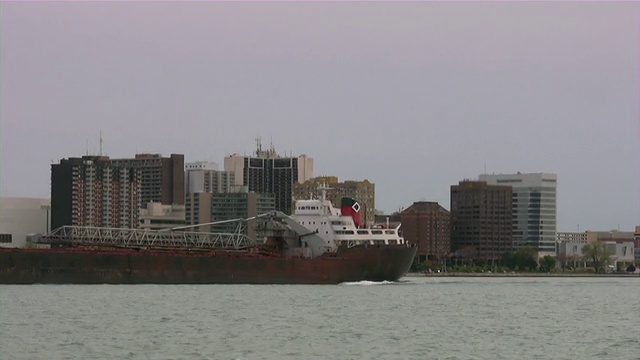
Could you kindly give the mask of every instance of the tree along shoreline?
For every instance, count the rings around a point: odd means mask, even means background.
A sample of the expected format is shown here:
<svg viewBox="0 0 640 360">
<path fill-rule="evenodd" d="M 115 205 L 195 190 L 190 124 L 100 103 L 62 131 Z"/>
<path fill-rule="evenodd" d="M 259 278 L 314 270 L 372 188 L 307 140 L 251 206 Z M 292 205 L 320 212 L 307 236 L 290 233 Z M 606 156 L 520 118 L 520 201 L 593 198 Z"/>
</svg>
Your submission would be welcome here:
<svg viewBox="0 0 640 360">
<path fill-rule="evenodd" d="M 407 277 L 570 277 L 610 277 L 633 278 L 640 278 L 640 273 L 564 273 L 560 272 L 546 273 L 537 272 L 523 273 L 492 273 L 454 272 L 435 272 L 431 273 L 417 272 L 410 272 L 404 275 Z"/>
</svg>

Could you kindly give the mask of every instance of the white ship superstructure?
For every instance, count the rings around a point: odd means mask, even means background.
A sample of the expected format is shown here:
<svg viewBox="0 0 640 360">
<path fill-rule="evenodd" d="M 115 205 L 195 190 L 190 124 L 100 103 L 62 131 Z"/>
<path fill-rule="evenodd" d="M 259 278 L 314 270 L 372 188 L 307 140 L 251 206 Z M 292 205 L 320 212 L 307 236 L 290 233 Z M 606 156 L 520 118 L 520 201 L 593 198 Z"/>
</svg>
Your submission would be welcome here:
<svg viewBox="0 0 640 360">
<path fill-rule="evenodd" d="M 295 204 L 294 214 L 292 218 L 301 225 L 324 239 L 326 244 L 333 242 L 337 246 L 342 245 L 353 246 L 362 244 L 379 245 L 384 245 L 405 244 L 404 238 L 399 235 L 400 224 L 394 228 L 387 228 L 384 226 L 375 226 L 364 228 L 357 227 L 352 216 L 342 214 L 341 209 L 334 208 L 331 202 L 325 199 L 313 199 L 309 200 L 298 200 Z"/>
</svg>

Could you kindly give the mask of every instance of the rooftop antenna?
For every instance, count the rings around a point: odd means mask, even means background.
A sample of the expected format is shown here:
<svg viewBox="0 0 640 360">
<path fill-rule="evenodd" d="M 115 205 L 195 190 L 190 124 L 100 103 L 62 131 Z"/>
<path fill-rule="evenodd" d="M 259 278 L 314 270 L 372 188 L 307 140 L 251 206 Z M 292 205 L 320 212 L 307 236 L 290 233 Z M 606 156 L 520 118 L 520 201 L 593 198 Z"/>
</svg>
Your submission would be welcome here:
<svg viewBox="0 0 640 360">
<path fill-rule="evenodd" d="M 260 155 L 260 154 L 262 151 L 262 139 L 260 139 L 260 136 L 256 136 L 256 155 Z"/>
<path fill-rule="evenodd" d="M 100 130 L 99 148 L 99 155 L 102 156 L 103 154 L 102 148 L 103 142 L 102 134 L 102 130 Z"/>
<path fill-rule="evenodd" d="M 86 149 L 85 149 L 87 157 L 89 155 L 88 142 L 88 138 L 86 138 Z"/>
</svg>

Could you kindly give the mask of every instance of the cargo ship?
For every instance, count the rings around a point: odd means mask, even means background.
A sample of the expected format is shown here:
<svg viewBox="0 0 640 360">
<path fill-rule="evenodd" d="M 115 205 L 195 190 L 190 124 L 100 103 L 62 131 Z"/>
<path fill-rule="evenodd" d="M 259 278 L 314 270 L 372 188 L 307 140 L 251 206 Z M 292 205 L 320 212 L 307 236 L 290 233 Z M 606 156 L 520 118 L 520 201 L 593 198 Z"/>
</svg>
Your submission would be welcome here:
<svg viewBox="0 0 640 360">
<path fill-rule="evenodd" d="M 323 195 L 321 199 L 296 200 L 294 214 L 289 216 L 277 211 L 242 220 L 243 226 L 253 226 L 257 232 L 256 240 L 246 237 L 240 225 L 235 233 L 212 233 L 188 231 L 187 226 L 168 230 L 115 229 L 69 226 L 60 228 L 36 241 L 45 248 L 0 249 L 0 283 L 5 284 L 333 284 L 362 281 L 396 281 L 407 272 L 413 261 L 418 248 L 405 242 L 398 227 L 378 226 L 363 226 L 358 201 L 343 197 L 340 208 L 335 208 Z"/>
</svg>

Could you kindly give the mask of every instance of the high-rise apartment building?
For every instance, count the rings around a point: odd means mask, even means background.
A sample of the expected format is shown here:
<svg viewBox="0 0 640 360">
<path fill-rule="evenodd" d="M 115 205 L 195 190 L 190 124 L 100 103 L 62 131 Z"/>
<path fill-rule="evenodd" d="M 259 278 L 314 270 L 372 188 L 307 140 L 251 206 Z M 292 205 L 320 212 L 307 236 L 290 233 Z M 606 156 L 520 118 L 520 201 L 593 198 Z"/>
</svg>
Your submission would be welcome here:
<svg viewBox="0 0 640 360">
<path fill-rule="evenodd" d="M 107 156 L 84 156 L 80 158 L 63 159 L 57 164 L 51 166 L 51 221 L 52 229 L 65 225 L 128 228 L 137 228 L 139 224 L 139 213 L 150 201 L 168 205 L 184 205 L 184 155 L 172 154 L 170 158 L 163 158 L 157 154 L 138 154 L 132 159 L 111 159 Z"/>
<path fill-rule="evenodd" d="M 116 164 L 112 162 L 105 156 L 84 156 L 80 158 L 63 159 L 57 164 L 51 164 L 51 230 L 66 225 L 108 227 L 119 227 L 134 228 L 138 226 L 139 209 L 141 205 L 140 196 L 141 185 L 138 172 L 133 168 L 122 163 Z"/>
<path fill-rule="evenodd" d="M 116 166 L 122 166 L 136 169 L 140 182 L 140 201 L 144 207 L 148 202 L 157 202 L 167 205 L 184 205 L 184 155 L 180 154 L 171 154 L 170 157 L 163 157 L 159 154 L 136 154 L 133 159 L 112 159 L 111 162 Z"/>
<path fill-rule="evenodd" d="M 479 181 L 484 181 L 491 185 L 507 185 L 512 187 L 513 227 L 513 247 L 518 248 L 528 246 L 537 250 L 540 257 L 547 255 L 554 255 L 556 247 L 557 215 L 557 175 L 548 173 L 534 173 L 524 174 L 518 173 L 503 175 L 490 175 L 484 174 L 479 177 Z"/>
<path fill-rule="evenodd" d="M 157 202 L 167 205 L 184 205 L 184 196 L 185 192 L 184 181 L 184 155 L 180 154 L 171 154 L 170 157 L 163 157 L 159 154 L 136 154 L 134 158 L 116 159 L 111 159 L 112 165 L 136 169 L 139 179 L 141 187 L 140 199 L 143 208 L 150 202 Z"/>
<path fill-rule="evenodd" d="M 292 214 L 294 183 L 299 183 L 310 179 L 313 175 L 313 158 L 303 155 L 296 157 L 280 157 L 273 148 L 263 152 L 259 143 L 255 156 L 250 157 L 234 154 L 224 158 L 224 170 L 233 173 L 235 184 L 247 186 L 248 191 L 264 194 L 273 194 L 275 201 L 275 209 L 287 214 Z"/>
<path fill-rule="evenodd" d="M 421 202 L 415 202 L 409 207 L 401 212 L 402 234 L 405 240 L 418 246 L 417 254 L 419 262 L 430 261 L 443 261 L 450 252 L 451 248 L 450 240 L 451 240 L 450 232 L 451 228 L 450 219 L 450 212 L 435 202 L 419 201 Z"/>
<path fill-rule="evenodd" d="M 232 192 L 236 190 L 234 175 L 232 172 L 218 170 L 218 167 L 216 163 L 208 162 L 194 162 L 185 164 L 185 178 L 186 194 L 195 193 L 223 193 Z"/>
<path fill-rule="evenodd" d="M 481 262 L 490 262 L 499 261 L 504 254 L 512 250 L 512 190 L 510 186 L 498 185 L 490 185 L 482 181 L 463 181 L 456 185 L 451 186 L 451 244 L 454 255 L 461 258 L 470 259 Z"/>
<path fill-rule="evenodd" d="M 360 181 L 348 180 L 340 183 L 337 176 L 324 176 L 313 178 L 303 182 L 294 184 L 294 200 L 308 199 L 311 197 L 320 198 L 322 193 L 322 188 L 326 188 L 326 199 L 332 202 L 334 207 L 340 207 L 342 197 L 349 197 L 358 201 L 361 206 L 361 216 L 367 224 L 373 224 L 375 219 L 375 184 L 366 180 Z"/>
</svg>

